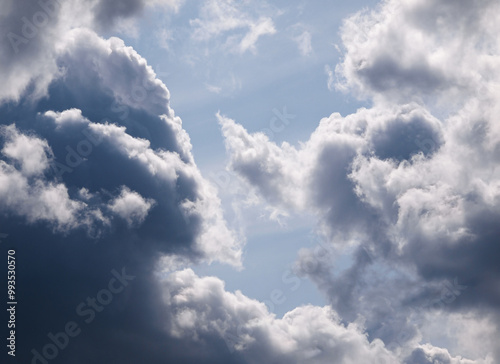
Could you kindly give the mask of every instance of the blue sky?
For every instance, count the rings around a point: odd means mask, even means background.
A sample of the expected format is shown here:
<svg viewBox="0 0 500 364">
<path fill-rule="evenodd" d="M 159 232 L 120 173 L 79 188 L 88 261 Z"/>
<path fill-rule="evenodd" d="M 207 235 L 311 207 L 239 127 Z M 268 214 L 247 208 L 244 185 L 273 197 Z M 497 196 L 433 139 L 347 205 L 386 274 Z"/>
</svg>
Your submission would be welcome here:
<svg viewBox="0 0 500 364">
<path fill-rule="evenodd" d="M 367 104 L 328 85 L 328 76 L 325 67 L 333 71 L 341 56 L 339 30 L 345 17 L 362 8 L 375 5 L 376 1 L 331 2 L 325 7 L 310 2 L 298 1 L 261 5 L 277 15 L 273 20 L 277 33 L 262 36 L 255 45 L 255 49 L 235 54 L 233 49 L 217 49 L 231 35 L 224 33 L 211 42 L 191 40 L 190 24 L 198 15 L 191 6 L 181 7 L 178 13 L 167 16 L 152 10 L 146 13 L 138 24 L 136 37 L 125 38 L 130 45 L 145 57 L 171 92 L 171 106 L 182 119 L 184 127 L 191 138 L 195 160 L 201 171 L 219 186 L 225 212 L 231 217 L 231 203 L 240 197 L 224 194 L 226 166 L 227 159 L 221 133 L 215 114 L 219 112 L 236 120 L 252 132 L 272 132 L 272 140 L 278 143 L 285 141 L 296 145 L 307 140 L 321 118 L 329 116 L 334 111 L 346 115 Z M 292 267 L 299 249 L 310 246 L 315 226 L 311 219 L 305 224 L 298 220 L 289 222 L 284 226 L 276 222 L 266 223 L 269 213 L 258 207 L 259 222 L 249 226 L 245 232 L 247 243 L 245 249 L 244 270 L 239 273 L 228 267 L 214 265 L 195 267 L 195 271 L 203 275 L 214 274 L 225 281 L 229 290 L 240 289 L 250 297 L 265 301 L 274 289 L 283 289 L 282 274 Z M 301 304 L 325 304 L 325 299 L 306 278 L 301 278 L 300 290 L 289 295 L 287 301 L 274 307 L 274 313 L 281 315 Z M 285 112 L 290 115 L 290 124 L 281 128 L 281 122 L 272 130 L 271 121 Z M 245 220 L 255 217 L 244 212 Z M 276 254 L 272 251 L 287 251 L 287 254 Z M 163 40 L 166 33 L 171 37 Z"/>
<path fill-rule="evenodd" d="M 0 354 L 10 363 L 52 364 L 123 363 L 259 363 L 494 364 L 500 361 L 499 239 L 500 197 L 500 129 L 497 121 L 500 78 L 499 3 L 440 0 L 295 1 L 173 0 L 7 0 L 0 11 L 0 224 L 0 252 L 16 263 L 8 266 L 11 302 L 4 316 L 9 329 L 7 349 Z"/>
<path fill-rule="evenodd" d="M 312 2 L 296 1 L 259 5 L 277 15 L 273 20 L 277 33 L 262 36 L 255 45 L 255 49 L 235 54 L 233 49 L 217 49 L 231 35 L 224 33 L 211 42 L 191 40 L 190 24 L 198 15 L 191 6 L 182 7 L 177 14 L 166 15 L 153 11 L 146 13 L 139 23 L 137 37 L 125 38 L 145 58 L 171 91 L 171 106 L 181 118 L 193 144 L 193 154 L 201 171 L 219 187 L 226 215 L 231 216 L 231 204 L 236 197 L 224 193 L 227 159 L 220 130 L 215 114 L 219 112 L 236 120 L 252 132 L 266 131 L 276 143 L 287 142 L 296 145 L 307 140 L 321 118 L 329 116 L 334 111 L 346 115 L 367 104 L 328 85 L 327 67 L 333 71 L 341 56 L 339 30 L 345 17 L 365 7 L 374 6 L 377 1 L 330 2 L 321 6 Z M 284 286 L 280 276 L 293 265 L 298 249 L 312 245 L 310 236 L 316 227 L 311 219 L 305 224 L 298 221 L 284 222 L 287 226 L 266 222 L 269 213 L 261 208 L 257 213 L 261 216 L 257 224 L 250 224 L 245 234 L 248 240 L 245 249 L 245 269 L 239 273 L 225 266 L 195 267 L 195 271 L 203 275 L 214 274 L 224 279 L 229 290 L 241 289 L 252 298 L 265 300 L 273 289 Z M 276 305 L 274 312 L 280 316 L 300 304 L 325 304 L 325 299 L 311 284 L 307 278 L 302 278 L 300 291 L 290 295 L 289 304 Z M 286 111 L 290 116 L 290 124 L 281 128 L 281 122 L 272 130 L 271 121 Z M 286 250 L 287 254 L 271 254 L 274 245 L 277 251 Z M 171 37 L 162 42 L 165 32 Z M 254 217 L 248 214 L 246 220 Z"/>
</svg>

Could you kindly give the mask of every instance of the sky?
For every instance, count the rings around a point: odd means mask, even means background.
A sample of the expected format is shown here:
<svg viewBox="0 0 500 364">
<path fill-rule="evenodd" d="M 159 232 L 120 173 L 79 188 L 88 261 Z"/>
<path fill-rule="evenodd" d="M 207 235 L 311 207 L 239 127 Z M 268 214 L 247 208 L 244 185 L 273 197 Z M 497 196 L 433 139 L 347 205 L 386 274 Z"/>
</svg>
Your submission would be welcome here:
<svg viewBox="0 0 500 364">
<path fill-rule="evenodd" d="M 0 10 L 0 249 L 4 263 L 3 363 L 134 363 L 500 364 L 500 225 L 500 126 L 498 122 L 500 89 L 499 1 L 492 0 L 238 1 L 224 0 L 5 0 Z"/>
</svg>

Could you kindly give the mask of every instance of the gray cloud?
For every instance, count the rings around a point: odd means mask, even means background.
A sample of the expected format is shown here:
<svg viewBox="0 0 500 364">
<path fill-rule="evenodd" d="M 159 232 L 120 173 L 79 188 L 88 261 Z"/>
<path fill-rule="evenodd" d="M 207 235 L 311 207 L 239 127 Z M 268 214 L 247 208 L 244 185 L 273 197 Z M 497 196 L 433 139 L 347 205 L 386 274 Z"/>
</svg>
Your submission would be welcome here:
<svg viewBox="0 0 500 364">
<path fill-rule="evenodd" d="M 33 349 L 41 352 L 50 342 L 49 333 L 61 332 L 69 321 L 75 321 L 82 330 L 51 362 L 83 363 L 117 361 L 125 363 L 179 361 L 188 362 L 225 361 L 230 352 L 215 349 L 226 345 L 221 339 L 205 350 L 198 350 L 194 343 L 173 338 L 164 328 L 168 321 L 161 299 L 162 291 L 156 275 L 158 271 L 175 269 L 168 262 L 222 261 L 239 267 L 241 254 L 238 238 L 226 225 L 215 190 L 202 176 L 194 163 L 189 140 L 180 120 L 169 107 L 169 92 L 142 58 L 116 38 L 104 40 L 88 29 L 74 29 L 63 34 L 65 45 L 53 53 L 55 63 L 60 71 L 51 75 L 44 98 L 34 97 L 36 87 L 21 92 L 18 102 L 4 102 L 0 107 L 1 132 L 0 215 L 2 228 L 9 236 L 2 249 L 15 248 L 20 261 L 17 274 L 19 311 L 23 311 L 17 322 L 19 361 L 32 362 Z M 75 309 L 109 283 L 111 271 L 123 268 L 136 279 L 103 310 L 95 309 L 96 318 L 88 325 Z"/>
<path fill-rule="evenodd" d="M 223 337 L 230 351 L 243 358 L 248 363 L 260 363 L 264 362 L 283 363 L 350 363 L 361 362 L 384 363 L 398 363 L 397 359 L 383 347 L 383 343 L 379 340 L 368 342 L 362 327 L 355 324 L 344 326 L 335 312 L 328 307 L 303 306 L 290 311 L 280 319 L 269 313 L 263 303 L 248 298 L 238 291 L 232 293 L 225 291 L 223 282 L 215 277 L 198 277 L 190 269 L 174 273 L 165 280 L 165 299 L 171 315 L 169 330 L 175 337 L 189 337 L 204 347 L 206 335 Z"/>
<path fill-rule="evenodd" d="M 429 339 L 421 334 L 435 315 L 467 315 L 473 312 L 498 323 L 498 264 L 498 230 L 494 222 L 498 220 L 498 148 L 500 141 L 495 119 L 499 109 L 493 101 L 498 96 L 497 79 L 490 66 L 498 62 L 489 56 L 498 53 L 497 24 L 489 19 L 497 4 L 486 1 L 471 12 L 462 12 L 463 2 L 432 1 L 403 3 L 388 1 L 375 10 L 362 12 L 346 20 L 342 33 L 346 53 L 336 72 L 345 79 L 339 87 L 373 98 L 374 106 L 344 117 L 335 114 L 323 119 L 308 141 L 296 148 L 284 143 L 279 147 L 260 134 L 250 134 L 232 120 L 220 117 L 231 167 L 275 209 L 316 214 L 319 222 L 317 231 L 328 242 L 324 244 L 331 253 L 327 259 L 310 250 L 300 251 L 297 270 L 313 279 L 329 298 L 333 307 L 347 323 L 362 315 L 370 338 L 381 338 L 390 349 L 412 362 L 470 362 L 457 357 L 461 348 L 453 346 L 453 355 L 431 345 L 429 350 L 415 347 Z M 491 341 L 489 347 L 474 353 L 476 362 L 491 362 L 498 349 Z M 336 269 L 337 256 L 351 254 L 352 266 L 343 270 Z M 449 333 L 451 342 L 467 333 Z"/>
<path fill-rule="evenodd" d="M 499 27 L 492 19 L 494 13 L 498 11 L 498 3 L 494 1 L 483 1 L 473 8 L 465 1 L 430 0 L 422 2 L 410 2 L 402 4 L 396 1 L 387 2 L 377 9 L 362 11 L 345 20 L 341 33 L 345 52 L 343 61 L 336 68 L 337 74 L 342 81 L 337 85 L 341 89 L 354 91 L 366 96 L 404 102 L 423 99 L 430 104 L 435 103 L 443 96 L 441 107 L 459 106 L 468 96 L 483 92 L 485 81 L 496 77 L 490 66 L 491 51 L 498 48 L 497 32 Z"/>
<path fill-rule="evenodd" d="M 498 333 L 499 278 L 497 236 L 500 133 L 495 121 L 499 111 L 496 66 L 497 41 L 496 2 L 488 0 L 471 9 L 465 1 L 426 1 L 418 3 L 385 2 L 376 10 L 355 15 L 346 22 L 342 32 L 346 55 L 335 71 L 344 78 L 340 87 L 373 98 L 375 106 L 344 117 L 336 113 L 322 120 L 308 141 L 299 147 L 273 144 L 264 134 L 250 134 L 234 121 L 218 115 L 233 169 L 276 210 L 312 213 L 318 218 L 318 231 L 332 254 L 320 258 L 313 249 L 300 251 L 296 271 L 309 277 L 329 296 L 330 307 L 300 306 L 280 319 L 267 312 L 264 304 L 225 290 L 221 279 L 197 276 L 190 270 L 176 271 L 159 280 L 159 273 L 173 271 L 183 264 L 205 260 L 240 265 L 241 247 L 236 235 L 226 226 L 215 189 L 206 182 L 195 165 L 188 136 L 169 104 L 169 92 L 143 58 L 117 38 L 103 39 L 85 27 L 94 26 L 107 31 L 141 14 L 146 5 L 163 5 L 177 10 L 181 1 L 74 2 L 6 2 L 0 29 L 7 36 L 0 45 L 3 90 L 0 94 L 0 213 L 3 249 L 15 248 L 19 258 L 19 359 L 30 363 L 33 349 L 42 353 L 51 333 L 61 332 L 69 321 L 77 321 L 83 332 L 60 351 L 54 362 L 192 363 L 322 362 L 492 363 L 499 358 L 498 343 L 468 331 L 448 333 L 448 341 L 476 343 L 479 349 L 467 351 L 472 360 L 462 359 L 459 345 L 441 348 L 425 333 L 433 321 L 458 322 L 490 320 L 493 337 Z M 260 36 L 276 31 L 270 18 L 252 17 L 231 4 L 211 2 L 191 25 L 208 36 L 193 35 L 203 41 L 235 29 L 249 30 L 234 42 L 225 44 L 242 52 L 253 49 Z M 108 285 L 112 270 L 123 267 L 136 278 L 101 311 L 89 325 L 75 309 Z M 339 271 L 332 256 L 351 253 L 352 266 Z M 226 12 L 236 25 L 213 22 Z"/>
</svg>

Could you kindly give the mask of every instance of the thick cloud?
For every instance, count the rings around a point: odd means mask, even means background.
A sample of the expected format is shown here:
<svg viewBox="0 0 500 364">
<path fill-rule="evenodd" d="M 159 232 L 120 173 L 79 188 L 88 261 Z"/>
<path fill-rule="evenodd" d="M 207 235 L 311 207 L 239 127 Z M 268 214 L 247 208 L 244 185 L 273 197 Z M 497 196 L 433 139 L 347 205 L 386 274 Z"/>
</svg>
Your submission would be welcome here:
<svg viewBox="0 0 500 364">
<path fill-rule="evenodd" d="M 4 35 L 0 41 L 0 81 L 3 86 L 0 92 L 0 100 L 11 100 L 18 101 L 25 91 L 30 88 L 30 97 L 35 98 L 45 95 L 47 86 L 61 70 L 56 64 L 57 52 L 65 45 L 67 32 L 78 27 L 85 27 L 96 28 L 108 31 L 118 30 L 124 31 L 132 29 L 131 23 L 148 6 L 161 7 L 175 12 L 183 5 L 183 0 L 138 0 L 114 1 L 88 0 L 84 1 L 72 0 L 40 0 L 36 1 L 22 0 L 5 0 L 0 13 L 0 33 Z M 126 27 L 121 23 L 128 22 Z"/>
<path fill-rule="evenodd" d="M 389 110 L 385 108 L 361 109 L 355 114 L 343 118 L 338 114 L 333 114 L 328 118 L 323 119 L 309 141 L 297 149 L 285 143 L 280 147 L 273 143 L 263 134 L 250 135 L 239 125 L 227 118 L 218 116 L 231 158 L 230 164 L 233 169 L 258 189 L 265 198 L 278 208 L 294 207 L 302 210 L 309 209 L 319 213 L 325 221 L 330 235 L 345 232 L 359 233 L 368 228 L 365 224 L 374 212 L 360 200 L 350 173 L 354 158 L 359 155 L 372 156 L 385 159 L 404 160 L 418 154 L 429 155 L 439 148 L 442 142 L 442 134 L 440 122 L 417 104 L 397 106 Z"/>
<path fill-rule="evenodd" d="M 108 210 L 122 217 L 131 225 L 133 219 L 144 220 L 149 213 L 151 219 L 171 219 L 197 232 L 191 239 L 199 251 L 217 251 L 226 256 L 223 260 L 237 264 L 239 259 L 234 250 L 234 238 L 224 225 L 218 200 L 213 189 L 202 178 L 193 161 L 189 139 L 182 129 L 180 120 L 168 106 L 168 90 L 155 76 L 152 70 L 140 56 L 117 39 L 103 40 L 88 30 L 76 29 L 67 33 L 67 43 L 58 59 L 58 66 L 64 69 L 64 77 L 55 78 L 48 89 L 49 97 L 32 106 L 23 105 L 23 115 L 19 115 L 19 108 L 4 108 L 2 115 L 7 122 L 15 120 L 18 127 L 29 133 L 39 133 L 35 143 L 12 126 L 3 128 L 8 139 L 1 152 L 13 162 L 18 162 L 20 171 L 15 170 L 11 173 L 27 175 L 47 172 L 31 184 L 46 184 L 51 190 L 57 186 L 57 191 L 67 194 L 66 189 L 87 190 L 94 199 L 86 201 L 70 201 L 74 206 L 86 204 L 88 209 L 109 200 Z M 156 233 L 145 227 L 148 236 L 160 241 L 166 238 L 167 230 L 155 228 Z M 29 150 L 18 144 L 25 142 L 39 155 L 35 158 L 23 158 Z M 126 194 L 123 185 L 135 192 Z M 195 237 L 198 233 L 202 237 L 197 244 Z M 128 199 L 126 211 L 122 199 Z M 48 153 L 51 160 L 49 168 Z"/>
<path fill-rule="evenodd" d="M 226 225 L 215 189 L 201 176 L 191 153 L 191 143 L 181 121 L 169 107 L 169 92 L 143 58 L 117 38 L 103 39 L 87 26 L 109 31 L 140 14 L 147 5 L 164 5 L 176 11 L 181 1 L 46 2 L 7 1 L 2 9 L 0 30 L 6 35 L 0 45 L 2 91 L 0 95 L 0 213 L 4 249 L 16 249 L 18 317 L 18 357 L 21 362 L 45 362 L 37 354 L 61 363 L 117 362 L 346 363 L 494 363 L 500 359 L 498 343 L 481 338 L 498 334 L 500 293 L 496 287 L 500 278 L 498 237 L 500 129 L 495 121 L 499 112 L 496 68 L 498 55 L 497 2 L 487 0 L 472 8 L 464 1 L 385 1 L 377 10 L 352 16 L 342 30 L 346 55 L 336 70 L 343 80 L 339 87 L 373 98 L 374 106 L 344 117 L 336 113 L 322 120 L 310 139 L 298 147 L 272 144 L 264 134 L 249 134 L 243 127 L 219 114 L 232 168 L 276 210 L 312 213 L 318 218 L 318 232 L 326 242 L 321 249 L 301 250 L 296 271 L 310 277 L 328 295 L 330 307 L 301 306 L 278 318 L 268 312 L 264 304 L 224 289 L 223 281 L 213 277 L 198 278 L 190 269 L 168 273 L 187 263 L 219 261 L 240 267 L 242 251 L 237 237 Z M 270 18 L 227 0 L 203 3 L 199 17 L 191 22 L 196 41 L 210 41 L 230 33 L 223 47 L 242 53 L 254 50 L 259 37 L 276 31 Z M 471 324 L 465 332 L 447 335 L 444 339 L 477 344 L 475 349 L 438 344 L 428 328 L 434 323 L 452 321 Z M 52 335 L 64 331 L 78 332 L 57 348 Z M 351 266 L 341 271 L 337 266 L 340 254 L 349 255 Z"/>
<path fill-rule="evenodd" d="M 248 363 L 272 362 L 277 363 L 388 363 L 397 363 L 396 358 L 385 349 L 381 340 L 368 341 L 361 327 L 356 324 L 344 326 L 335 312 L 328 307 L 302 306 L 287 313 L 280 319 L 269 313 L 263 303 L 248 298 L 238 291 L 232 293 L 225 291 L 223 281 L 214 277 L 197 277 L 191 269 L 172 273 L 165 281 L 165 299 L 171 316 L 169 329 L 172 334 L 178 337 L 188 337 L 197 342 L 202 347 L 206 345 L 205 337 L 214 335 L 224 339 L 229 349 Z"/>
<path fill-rule="evenodd" d="M 463 357 L 452 357 L 449 352 L 445 349 L 432 347 L 429 343 L 414 350 L 411 355 L 407 359 L 406 364 L 430 364 L 434 363 L 451 364 L 475 364 L 484 363 L 487 361 L 474 361 L 462 358 Z"/>
<path fill-rule="evenodd" d="M 169 107 L 169 92 L 143 58 L 117 38 L 104 40 L 88 29 L 76 28 L 65 33 L 52 55 L 58 71 L 52 74 L 42 99 L 36 94 L 38 86 L 20 91 L 18 102 L 5 102 L 0 106 L 1 134 L 0 210 L 2 233 L 9 235 L 4 249 L 14 248 L 18 259 L 17 294 L 19 315 L 17 323 L 18 360 L 30 363 L 37 351 L 53 362 L 83 363 L 116 361 L 127 363 L 143 361 L 154 363 L 176 360 L 204 362 L 206 355 L 189 343 L 173 339 L 162 327 L 168 323 L 168 316 L 162 311 L 161 292 L 155 273 L 166 262 L 165 257 L 184 262 L 219 261 L 239 267 L 241 255 L 240 244 L 236 236 L 226 225 L 215 190 L 201 175 L 193 159 L 190 142 L 180 120 Z M 81 331 L 55 355 L 50 346 L 50 335 L 64 330 L 70 321 L 75 321 Z M 97 297 L 97 307 L 86 298 Z M 116 288 L 118 281 L 123 282 L 124 289 Z M 226 351 L 220 357 L 231 354 Z"/>
<path fill-rule="evenodd" d="M 336 67 L 337 74 L 343 81 L 338 86 L 344 89 L 349 89 L 371 97 L 407 102 L 412 99 L 425 99 L 430 103 L 437 97 L 444 96 L 442 106 L 446 108 L 458 105 L 469 96 L 483 93 L 490 82 L 499 82 L 495 65 L 497 61 L 499 24 L 494 20 L 499 8 L 498 1 L 481 1 L 472 6 L 466 1 L 436 0 L 425 1 L 385 1 L 375 10 L 361 12 L 345 20 L 341 35 L 345 51 L 344 60 Z"/>
<path fill-rule="evenodd" d="M 498 23 L 491 20 L 499 4 L 488 0 L 471 10 L 465 2 L 435 1 L 405 2 L 385 1 L 375 11 L 359 13 L 346 20 L 342 33 L 346 53 L 336 72 L 343 78 L 338 86 L 372 98 L 374 106 L 344 117 L 335 114 L 323 119 L 308 141 L 296 148 L 284 143 L 278 146 L 259 133 L 253 135 L 230 119 L 219 117 L 230 158 L 230 166 L 275 209 L 302 211 L 316 214 L 320 223 L 319 232 L 326 240 L 322 249 L 300 251 L 297 270 L 311 277 L 328 296 L 341 318 L 351 323 L 362 314 L 370 338 L 380 338 L 394 351 L 414 362 L 468 362 L 457 357 L 460 351 L 449 354 L 443 349 L 414 348 L 429 339 L 421 334 L 423 326 L 436 313 L 481 314 L 497 323 L 499 300 L 497 286 L 500 279 L 498 235 L 500 176 L 497 169 L 500 147 L 497 99 Z M 492 344 L 470 359 L 497 361 L 498 349 Z M 343 270 L 336 268 L 340 254 L 350 255 L 351 266 Z"/>
</svg>

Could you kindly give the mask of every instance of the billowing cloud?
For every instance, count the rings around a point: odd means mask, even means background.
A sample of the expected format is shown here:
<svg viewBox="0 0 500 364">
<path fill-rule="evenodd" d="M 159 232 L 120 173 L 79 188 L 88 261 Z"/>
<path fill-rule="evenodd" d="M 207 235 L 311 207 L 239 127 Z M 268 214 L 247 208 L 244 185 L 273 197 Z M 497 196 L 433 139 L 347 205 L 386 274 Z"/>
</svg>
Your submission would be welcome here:
<svg viewBox="0 0 500 364">
<path fill-rule="evenodd" d="M 251 134 L 231 119 L 218 114 L 232 169 L 268 203 L 274 215 L 295 212 L 312 214 L 317 217 L 321 248 L 299 251 L 295 272 L 309 276 L 328 297 L 328 307 L 300 306 L 279 318 L 268 312 L 265 305 L 238 292 L 227 292 L 220 278 L 196 276 L 191 269 L 176 270 L 186 264 L 217 261 L 241 268 L 241 239 L 226 224 L 216 189 L 203 177 L 195 163 L 188 134 L 169 105 L 169 92 L 143 57 L 117 37 L 104 39 L 90 29 L 121 29 L 150 6 L 163 6 L 177 12 L 183 1 L 39 1 L 7 1 L 1 10 L 0 80 L 5 87 L 0 92 L 0 216 L 3 230 L 19 257 L 19 282 L 18 353 L 23 362 L 87 363 L 91 362 L 280 363 L 459 363 L 492 364 L 500 359 L 499 343 L 486 337 L 498 337 L 500 293 L 497 288 L 500 277 L 498 244 L 500 129 L 498 125 L 498 41 L 497 2 L 487 0 L 472 8 L 464 1 L 432 0 L 382 3 L 375 11 L 364 11 L 347 19 L 341 32 L 346 55 L 336 69 L 339 88 L 373 99 L 373 106 L 344 117 L 337 113 L 324 118 L 308 140 L 298 146 L 272 143 L 264 133 Z M 229 0 L 202 3 L 198 17 L 190 22 L 194 42 L 222 41 L 222 48 L 241 54 L 254 51 L 261 36 L 275 34 L 274 12 L 263 4 L 255 11 Z M 296 40 L 303 54 L 311 53 L 311 35 L 305 30 Z M 438 338 L 432 328 L 437 322 L 457 329 Z M 68 339 L 65 345 L 53 338 L 64 330 Z M 334 72 L 325 67 L 332 88 Z M 351 265 L 340 270 L 342 258 Z M 468 345 L 448 345 L 451 339 Z"/>
<path fill-rule="evenodd" d="M 76 29 L 67 33 L 67 44 L 58 59 L 58 65 L 64 68 L 64 77 L 54 79 L 48 91 L 50 97 L 31 109 L 31 115 L 16 122 L 31 134 L 39 133 L 39 138 L 23 136 L 12 126 L 3 128 L 7 140 L 2 150 L 3 154 L 18 165 L 23 175 L 52 171 L 39 177 L 38 183 L 56 187 L 64 195 L 68 189 L 86 189 L 99 198 L 94 202 L 98 206 L 109 198 L 104 197 L 102 189 L 115 196 L 109 203 L 109 210 L 124 218 L 130 226 L 133 221 L 142 222 L 150 212 L 153 219 L 171 215 L 176 210 L 174 217 L 187 226 L 199 226 L 198 251 L 224 251 L 226 261 L 239 264 L 235 238 L 225 225 L 218 200 L 212 187 L 202 178 L 193 161 L 189 138 L 182 128 L 180 120 L 168 106 L 169 92 L 141 57 L 115 37 L 108 40 L 101 39 L 89 30 Z M 82 204 L 93 205 L 89 202 L 74 202 L 55 206 L 71 206 L 75 209 Z M 160 184 L 155 188 L 145 188 L 146 179 Z M 101 181 L 88 178 L 89 173 L 103 176 Z M 76 217 L 68 212 L 63 215 L 68 223 Z M 161 230 L 155 238 L 160 241 L 167 238 Z M 108 163 L 116 170 L 110 176 Z M 8 120 L 11 114 L 6 110 L 3 117 Z M 124 187 L 135 192 L 125 193 Z M 205 215 L 210 222 L 203 223 Z M 28 158 L 27 152 L 36 153 Z M 29 149 L 21 144 L 30 144 Z M 152 201 L 159 204 L 154 208 Z M 47 161 L 50 153 L 51 164 Z"/>
<path fill-rule="evenodd" d="M 0 100 L 10 100 L 19 101 L 21 95 L 26 95 L 25 91 L 30 88 L 29 97 L 37 98 L 46 94 L 46 88 L 53 78 L 62 71 L 57 65 L 56 61 L 58 49 L 65 44 L 65 36 L 69 30 L 79 27 L 91 27 L 95 26 L 107 30 L 117 29 L 127 30 L 117 22 L 132 20 L 139 15 L 146 6 L 160 6 L 176 11 L 182 6 L 183 0 L 144 0 L 111 1 L 89 0 L 83 1 L 41 0 L 36 2 L 25 0 L 17 1 L 7 0 L 2 8 L 0 32 L 5 35 L 0 42 L 0 62 L 2 69 L 0 80 L 4 86 L 0 92 Z"/>
<path fill-rule="evenodd" d="M 170 258 L 185 262 L 218 261 L 238 267 L 242 264 L 240 240 L 226 224 L 215 189 L 201 175 L 191 153 L 191 143 L 179 117 L 169 108 L 169 92 L 143 58 L 117 38 L 103 39 L 88 28 L 74 28 L 57 35 L 57 44 L 50 47 L 50 57 L 44 59 L 42 53 L 32 56 L 52 64 L 55 71 L 44 74 L 45 80 L 38 79 L 38 68 L 24 64 L 27 80 L 16 80 L 18 88 L 8 88 L 12 93 L 0 107 L 1 132 L 0 139 L 0 213 L 3 232 L 8 233 L 9 243 L 23 259 L 18 272 L 20 306 L 35 301 L 39 309 L 26 309 L 24 316 L 18 318 L 18 355 L 23 362 L 36 362 L 36 352 L 55 362 L 100 362 L 111 348 L 130 347 L 116 355 L 116 360 L 132 363 L 143 359 L 153 363 L 180 356 L 181 350 L 169 354 L 176 340 L 159 327 L 164 315 L 156 310 L 163 306 L 155 272 Z M 51 349 L 50 335 L 63 330 L 68 322 L 78 324 L 81 334 L 56 354 Z M 109 282 L 116 272 L 121 272 L 121 281 L 134 277 L 122 294 L 109 296 L 117 288 Z M 191 349 L 193 361 L 203 362 L 203 355 Z M 102 318 L 87 326 L 91 316 L 102 312 Z M 92 294 L 101 306 L 84 306 L 92 304 Z M 156 336 L 157 345 L 148 340 Z"/>
<path fill-rule="evenodd" d="M 498 76 L 495 70 L 498 48 L 498 24 L 494 20 L 494 14 L 498 11 L 499 4 L 495 1 L 483 1 L 472 7 L 465 1 L 428 0 L 428 1 L 384 2 L 380 8 L 360 12 L 345 20 L 341 35 L 345 51 L 345 58 L 337 67 L 337 73 L 344 80 L 338 86 L 359 92 L 363 95 L 377 98 L 381 97 L 400 101 L 423 98 L 430 103 L 437 97 L 444 96 L 442 107 L 459 106 L 463 100 L 471 95 L 479 95 L 484 93 L 490 84 L 498 84 Z"/>
<path fill-rule="evenodd" d="M 406 362 L 408 364 L 426 364 L 437 363 L 460 364 L 473 364 L 486 363 L 486 361 L 474 361 L 463 358 L 459 356 L 457 357 L 452 357 L 447 349 L 433 347 L 432 345 L 426 344 L 414 350 Z"/>
<path fill-rule="evenodd" d="M 386 349 L 380 340 L 368 341 L 361 327 L 354 323 L 347 326 L 342 325 L 337 314 L 330 307 L 302 306 L 287 313 L 280 319 L 269 313 L 263 303 L 248 298 L 238 291 L 232 293 L 225 291 L 223 281 L 214 277 L 197 277 L 191 269 L 172 273 L 165 281 L 165 298 L 171 317 L 169 331 L 177 337 L 188 337 L 205 346 L 204 336 L 213 335 L 223 338 L 231 352 L 243 357 L 246 363 L 260 363 L 264 362 L 283 363 L 357 363 L 361 362 L 384 363 L 397 363 L 396 358 Z"/>
<path fill-rule="evenodd" d="M 490 20 L 498 4 L 487 0 L 471 11 L 462 11 L 466 3 L 443 1 L 407 2 L 387 1 L 375 10 L 358 13 L 345 21 L 342 36 L 346 53 L 336 71 L 341 83 L 337 86 L 372 98 L 374 106 L 344 117 L 336 113 L 323 119 L 309 140 L 297 147 L 284 143 L 279 147 L 262 134 L 251 134 L 229 118 L 219 117 L 232 168 L 275 209 L 313 213 L 319 218 L 319 233 L 327 242 L 318 250 L 303 250 L 299 255 L 296 270 L 311 277 L 328 296 L 341 317 L 351 323 L 362 314 L 370 338 L 380 338 L 393 350 L 399 350 L 413 363 L 440 361 L 452 363 L 470 362 L 459 357 L 459 348 L 452 353 L 429 346 L 414 347 L 429 339 L 421 331 L 425 321 L 436 312 L 479 313 L 498 323 L 498 290 L 494 288 L 500 277 L 497 261 L 499 254 L 497 221 L 499 217 L 500 177 L 497 170 L 500 141 L 496 118 L 498 114 L 495 64 L 498 57 L 497 23 Z M 491 362 L 499 349 L 491 344 L 471 360 Z M 336 268 L 338 255 L 351 255 L 351 266 L 343 271 Z"/>
<path fill-rule="evenodd" d="M 146 200 L 139 194 L 124 187 L 123 187 L 119 196 L 113 200 L 109 206 L 110 209 L 121 217 L 126 220 L 129 225 L 133 225 L 135 223 L 142 223 L 145 219 L 151 207 L 154 205 L 155 201 L 151 199 Z"/>
</svg>

